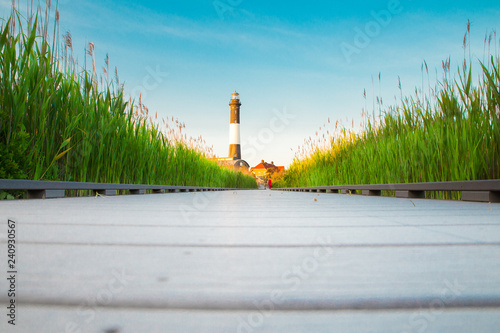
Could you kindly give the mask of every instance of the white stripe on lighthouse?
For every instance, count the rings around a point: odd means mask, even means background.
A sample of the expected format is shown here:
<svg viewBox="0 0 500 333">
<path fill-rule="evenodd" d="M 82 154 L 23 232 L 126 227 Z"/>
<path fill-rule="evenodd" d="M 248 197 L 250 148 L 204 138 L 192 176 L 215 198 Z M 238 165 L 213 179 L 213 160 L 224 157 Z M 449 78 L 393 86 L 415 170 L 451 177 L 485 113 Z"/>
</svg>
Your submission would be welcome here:
<svg viewBox="0 0 500 333">
<path fill-rule="evenodd" d="M 230 135 L 229 140 L 230 144 L 240 144 L 240 124 L 235 123 L 231 123 L 230 126 Z"/>
</svg>

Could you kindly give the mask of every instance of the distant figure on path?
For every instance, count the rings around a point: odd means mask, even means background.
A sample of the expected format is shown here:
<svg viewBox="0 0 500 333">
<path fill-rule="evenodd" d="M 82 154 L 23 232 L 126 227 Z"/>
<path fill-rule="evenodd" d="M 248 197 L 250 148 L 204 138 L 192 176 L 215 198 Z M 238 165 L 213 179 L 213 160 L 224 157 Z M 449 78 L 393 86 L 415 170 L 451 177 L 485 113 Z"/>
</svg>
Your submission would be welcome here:
<svg viewBox="0 0 500 333">
<path fill-rule="evenodd" d="M 268 182 L 269 189 L 271 189 L 272 181 L 273 180 L 269 179 Z"/>
</svg>

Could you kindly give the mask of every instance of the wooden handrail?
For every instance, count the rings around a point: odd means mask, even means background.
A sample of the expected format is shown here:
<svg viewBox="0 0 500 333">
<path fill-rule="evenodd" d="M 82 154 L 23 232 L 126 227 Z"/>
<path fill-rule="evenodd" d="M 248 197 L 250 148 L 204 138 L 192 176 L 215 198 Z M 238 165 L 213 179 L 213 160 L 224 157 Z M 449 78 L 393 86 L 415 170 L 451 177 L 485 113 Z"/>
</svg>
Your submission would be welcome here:
<svg viewBox="0 0 500 333">
<path fill-rule="evenodd" d="M 125 190 L 132 194 L 143 194 L 148 190 L 154 191 L 152 193 L 178 192 L 220 191 L 231 190 L 235 190 L 232 188 L 221 188 L 207 187 L 185 186 L 157 185 L 133 184 L 99 183 L 85 182 L 48 181 L 30 180 L 6 179 L 0 179 L 0 190 L 16 190 L 27 191 L 27 198 L 58 198 L 65 197 L 65 190 L 90 190 L 97 194 L 109 196 L 116 195 L 116 190 Z"/>
<path fill-rule="evenodd" d="M 418 183 L 378 184 L 350 185 L 339 185 L 308 187 L 278 188 L 273 190 L 304 192 L 340 193 L 347 194 L 356 194 L 359 190 L 363 195 L 372 196 L 380 196 L 382 191 L 396 191 L 396 197 L 405 198 L 425 198 L 425 191 L 462 191 L 462 200 L 467 201 L 494 202 L 500 202 L 500 179 L 494 180 L 462 181 Z M 116 195 L 116 190 L 125 190 L 132 194 L 143 194 L 150 189 L 153 193 L 176 192 L 220 191 L 231 190 L 235 188 L 222 188 L 187 186 L 128 184 L 81 182 L 47 181 L 8 179 L 0 179 L 0 190 L 18 190 L 27 191 L 27 198 L 58 198 L 65 197 L 65 190 L 90 190 L 97 194 L 109 196 Z"/>
<path fill-rule="evenodd" d="M 405 198 L 425 198 L 425 191 L 458 191 L 462 192 L 462 200 L 467 201 L 494 202 L 500 202 L 500 179 L 492 180 L 464 181 L 437 182 L 417 183 L 377 184 L 351 185 L 334 185 L 328 186 L 306 187 L 281 188 L 274 190 L 308 192 L 338 193 L 339 191 L 344 194 L 356 194 L 359 190 L 364 195 L 373 196 L 377 196 L 381 195 L 381 191 L 396 191 L 396 197 Z"/>
</svg>

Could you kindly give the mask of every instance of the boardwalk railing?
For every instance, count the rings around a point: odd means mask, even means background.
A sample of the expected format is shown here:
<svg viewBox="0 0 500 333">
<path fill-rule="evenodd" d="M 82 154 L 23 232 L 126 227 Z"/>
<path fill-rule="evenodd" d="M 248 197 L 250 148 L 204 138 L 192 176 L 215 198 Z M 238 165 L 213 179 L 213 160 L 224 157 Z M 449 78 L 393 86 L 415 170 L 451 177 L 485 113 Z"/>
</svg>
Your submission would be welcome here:
<svg viewBox="0 0 500 333">
<path fill-rule="evenodd" d="M 281 188 L 275 190 L 306 192 L 339 193 L 346 194 L 356 194 L 360 191 L 362 195 L 373 196 L 380 196 L 382 191 L 395 191 L 396 197 L 403 198 L 425 198 L 425 192 L 432 191 L 455 191 L 462 192 L 462 201 L 468 201 L 491 202 L 500 202 L 500 179 L 494 180 L 464 181 L 440 182 L 418 183 L 383 184 L 369 185 L 339 185 L 329 186 L 307 187 Z"/>
<path fill-rule="evenodd" d="M 29 199 L 36 198 L 40 199 L 57 198 L 65 197 L 65 190 L 89 190 L 96 194 L 111 196 L 116 195 L 118 190 L 128 191 L 129 194 L 145 194 L 148 190 L 154 193 L 177 192 L 221 191 L 233 189 L 229 188 L 220 188 L 206 187 L 184 186 L 154 185 L 120 184 L 106 183 L 69 182 L 61 181 L 42 181 L 26 180 L 0 179 L 0 190 L 17 190 L 26 191 Z"/>
<path fill-rule="evenodd" d="M 415 183 L 360 185 L 340 185 L 309 187 L 279 188 L 274 190 L 302 192 L 334 193 L 351 194 L 360 194 L 368 196 L 380 196 L 382 191 L 394 191 L 397 198 L 425 198 L 425 192 L 436 191 L 455 191 L 462 192 L 462 201 L 496 202 L 500 202 L 500 179 L 496 180 L 464 181 Z M 147 190 L 153 193 L 215 191 L 235 190 L 231 188 L 222 188 L 186 186 L 128 184 L 100 183 L 24 180 L 0 179 L 0 190 L 14 190 L 27 191 L 27 198 L 64 198 L 67 190 L 88 190 L 96 194 L 111 196 L 116 195 L 118 190 L 131 194 L 145 194 Z"/>
</svg>

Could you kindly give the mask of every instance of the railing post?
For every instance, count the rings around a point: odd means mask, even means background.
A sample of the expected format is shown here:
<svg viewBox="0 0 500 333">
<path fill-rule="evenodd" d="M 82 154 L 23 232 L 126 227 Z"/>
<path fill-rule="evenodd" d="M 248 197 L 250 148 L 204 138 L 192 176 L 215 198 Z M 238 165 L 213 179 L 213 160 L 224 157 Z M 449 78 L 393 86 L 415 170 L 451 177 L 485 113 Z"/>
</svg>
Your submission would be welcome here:
<svg viewBox="0 0 500 333">
<path fill-rule="evenodd" d="M 41 199 L 60 198 L 64 198 L 65 196 L 65 190 L 28 190 L 27 193 L 27 198 L 30 199 Z"/>
<path fill-rule="evenodd" d="M 341 191 L 341 195 L 342 194 L 354 195 L 357 194 L 356 190 L 346 189 L 342 189 Z"/>
<path fill-rule="evenodd" d="M 141 195 L 145 194 L 145 190 L 143 189 L 131 189 L 129 190 L 130 194 L 137 195 Z"/>
<path fill-rule="evenodd" d="M 116 196 L 117 193 L 116 190 L 101 189 L 102 190 L 93 190 L 94 195 L 99 194 L 97 195 L 110 196 Z"/>
<path fill-rule="evenodd" d="M 362 190 L 362 195 L 367 196 L 381 196 L 381 190 Z"/>
<path fill-rule="evenodd" d="M 465 201 L 486 202 L 500 202 L 500 191 L 462 191 L 462 200 Z"/>
<path fill-rule="evenodd" d="M 396 197 L 399 198 L 415 198 L 424 199 L 425 197 L 425 191 L 396 191 Z"/>
</svg>

